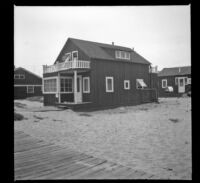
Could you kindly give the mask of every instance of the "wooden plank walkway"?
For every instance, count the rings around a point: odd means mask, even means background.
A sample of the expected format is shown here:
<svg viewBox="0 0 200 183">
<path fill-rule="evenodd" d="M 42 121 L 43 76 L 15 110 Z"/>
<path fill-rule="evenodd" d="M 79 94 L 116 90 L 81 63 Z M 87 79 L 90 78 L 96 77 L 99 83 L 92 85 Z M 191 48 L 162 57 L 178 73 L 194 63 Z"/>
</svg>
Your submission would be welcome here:
<svg viewBox="0 0 200 183">
<path fill-rule="evenodd" d="M 70 149 L 56 145 L 52 143 L 47 143 L 42 140 L 34 138 L 27 134 L 21 131 L 15 131 L 14 150 L 14 158 L 15 176 L 15 180 L 48 179 L 149 179 L 154 176 L 141 171 L 137 171 L 131 168 L 120 165 L 109 161 L 91 156 L 84 153 L 80 153 Z"/>
</svg>

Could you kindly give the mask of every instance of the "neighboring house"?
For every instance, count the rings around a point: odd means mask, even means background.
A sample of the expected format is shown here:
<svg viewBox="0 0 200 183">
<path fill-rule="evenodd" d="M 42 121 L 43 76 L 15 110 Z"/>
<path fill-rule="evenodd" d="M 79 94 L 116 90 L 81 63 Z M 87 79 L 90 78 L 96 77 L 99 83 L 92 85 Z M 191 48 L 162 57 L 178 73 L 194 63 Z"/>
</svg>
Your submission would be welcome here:
<svg viewBox="0 0 200 183">
<path fill-rule="evenodd" d="M 147 102 L 152 102 L 157 101 L 157 93 L 155 89 L 151 88 L 151 84 L 150 77 L 152 73 L 150 67 L 151 63 L 149 62 L 132 49 L 125 47 L 113 45 L 115 44 L 105 44 L 71 38 L 69 38 L 62 49 L 54 64 L 49 66 L 45 65 L 43 67 L 43 85 L 44 105 L 62 105 L 76 110 L 95 109 L 105 109 L 120 106 L 135 105 Z"/>
<path fill-rule="evenodd" d="M 158 73 L 159 81 L 159 97 L 179 97 L 191 90 L 191 67 L 189 66 L 184 66 L 186 67 L 181 67 L 165 68 L 161 71 Z M 173 89 L 173 91 L 171 92 L 166 92 L 166 89 L 169 87 Z"/>
<path fill-rule="evenodd" d="M 14 69 L 14 98 L 17 99 L 22 99 L 33 96 L 42 96 L 42 78 L 35 74 L 21 67 L 19 67 Z"/>
</svg>

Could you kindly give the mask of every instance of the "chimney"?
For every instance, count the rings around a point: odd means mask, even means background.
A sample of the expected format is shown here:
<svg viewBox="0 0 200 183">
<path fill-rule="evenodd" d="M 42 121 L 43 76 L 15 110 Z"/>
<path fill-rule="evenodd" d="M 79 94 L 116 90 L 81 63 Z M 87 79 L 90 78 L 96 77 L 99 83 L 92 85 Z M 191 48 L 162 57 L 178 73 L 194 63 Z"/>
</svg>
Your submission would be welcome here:
<svg viewBox="0 0 200 183">
<path fill-rule="evenodd" d="M 179 74 L 181 72 L 181 68 L 179 66 Z"/>
<path fill-rule="evenodd" d="M 134 52 L 134 47 L 132 49 Z"/>
<path fill-rule="evenodd" d="M 112 42 L 112 45 L 114 45 L 114 42 Z"/>
</svg>

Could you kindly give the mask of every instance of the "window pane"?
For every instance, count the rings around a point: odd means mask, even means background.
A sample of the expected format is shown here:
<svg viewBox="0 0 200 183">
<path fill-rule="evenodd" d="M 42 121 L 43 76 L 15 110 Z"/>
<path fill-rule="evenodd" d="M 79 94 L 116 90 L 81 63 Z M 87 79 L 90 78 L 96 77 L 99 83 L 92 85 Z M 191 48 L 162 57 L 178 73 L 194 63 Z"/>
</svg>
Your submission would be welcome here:
<svg viewBox="0 0 200 183">
<path fill-rule="evenodd" d="M 107 80 L 108 85 L 106 86 L 108 86 L 108 90 L 112 90 L 112 80 L 110 79 Z"/>
<path fill-rule="evenodd" d="M 123 50 L 121 53 L 121 58 L 125 58 L 125 52 Z"/>
<path fill-rule="evenodd" d="M 84 79 L 84 91 L 88 91 L 88 79 Z"/>
</svg>

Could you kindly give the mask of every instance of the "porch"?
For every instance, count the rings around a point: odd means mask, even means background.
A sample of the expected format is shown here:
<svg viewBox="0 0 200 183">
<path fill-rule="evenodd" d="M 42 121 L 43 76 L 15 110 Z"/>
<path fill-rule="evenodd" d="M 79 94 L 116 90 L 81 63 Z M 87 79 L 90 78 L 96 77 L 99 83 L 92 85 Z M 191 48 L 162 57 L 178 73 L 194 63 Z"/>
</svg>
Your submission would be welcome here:
<svg viewBox="0 0 200 183">
<path fill-rule="evenodd" d="M 90 103 L 90 71 L 85 69 L 74 69 L 72 70 L 64 70 L 57 72 L 55 76 L 49 77 L 44 77 L 43 80 L 43 92 L 45 95 L 45 104 L 50 104 L 56 105 L 61 107 L 72 108 L 76 105 L 82 105 Z"/>
</svg>

